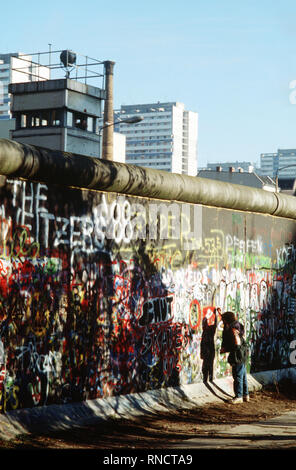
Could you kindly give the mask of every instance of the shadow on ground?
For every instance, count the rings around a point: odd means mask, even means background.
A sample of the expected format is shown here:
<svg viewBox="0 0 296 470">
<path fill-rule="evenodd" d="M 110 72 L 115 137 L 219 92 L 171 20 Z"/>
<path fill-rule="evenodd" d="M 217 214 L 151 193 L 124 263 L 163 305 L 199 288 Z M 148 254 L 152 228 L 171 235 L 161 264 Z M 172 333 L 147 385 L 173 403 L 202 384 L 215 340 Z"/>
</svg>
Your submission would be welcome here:
<svg viewBox="0 0 296 470">
<path fill-rule="evenodd" d="M 80 428 L 44 434 L 22 436 L 11 441 L 0 441 L 0 447 L 8 449 L 134 449 L 162 449 L 176 445 L 182 441 L 198 436 L 215 437 L 215 432 L 230 428 L 235 425 L 252 423 L 256 421 L 264 422 L 269 419 L 290 410 L 296 410 L 296 385 L 287 382 L 266 387 L 262 390 L 251 393 L 251 402 L 235 405 L 223 401 L 195 407 L 195 408 L 153 413 L 131 419 L 112 419 Z"/>
</svg>

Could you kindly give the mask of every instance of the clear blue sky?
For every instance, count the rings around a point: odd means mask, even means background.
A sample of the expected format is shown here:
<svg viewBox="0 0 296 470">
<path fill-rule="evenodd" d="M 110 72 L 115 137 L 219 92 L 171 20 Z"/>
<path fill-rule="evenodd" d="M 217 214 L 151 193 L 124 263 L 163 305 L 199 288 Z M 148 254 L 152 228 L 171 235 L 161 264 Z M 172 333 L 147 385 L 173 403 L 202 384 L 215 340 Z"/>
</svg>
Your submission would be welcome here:
<svg viewBox="0 0 296 470">
<path fill-rule="evenodd" d="M 261 152 L 275 152 L 279 148 L 296 148 L 296 104 L 291 104 L 289 84 L 296 79 L 296 0 L 182 0 L 157 0 L 141 1 L 129 0 L 39 1 L 4 0 L 1 4 L 1 29 L 0 52 L 26 52 L 47 51 L 49 42 L 55 50 L 67 49 L 102 60 L 115 60 L 114 91 L 115 106 L 160 101 L 181 101 L 189 109 L 199 113 L 199 167 L 209 162 L 244 160 L 258 162 Z"/>
</svg>

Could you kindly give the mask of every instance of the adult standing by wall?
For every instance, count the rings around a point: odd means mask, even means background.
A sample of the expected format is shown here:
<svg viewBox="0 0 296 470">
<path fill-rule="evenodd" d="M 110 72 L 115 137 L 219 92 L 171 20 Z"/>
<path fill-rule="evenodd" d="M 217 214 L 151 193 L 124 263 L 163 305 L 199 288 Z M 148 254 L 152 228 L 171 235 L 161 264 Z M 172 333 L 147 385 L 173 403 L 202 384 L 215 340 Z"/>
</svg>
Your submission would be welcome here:
<svg viewBox="0 0 296 470">
<path fill-rule="evenodd" d="M 214 377 L 214 373 L 215 347 L 215 336 L 217 325 L 217 319 L 216 308 L 213 313 L 210 309 L 203 319 L 202 326 L 201 351 L 200 355 L 203 362 L 202 368 L 203 380 L 204 383 L 207 383 L 208 381 L 213 382 Z"/>
<path fill-rule="evenodd" d="M 247 345 L 244 336 L 244 326 L 240 322 L 236 320 L 235 314 L 232 312 L 225 312 L 222 316 L 223 325 L 224 325 L 222 337 L 221 353 L 225 353 L 229 352 L 228 361 L 232 367 L 233 384 L 235 397 L 232 401 L 233 404 L 242 403 L 244 400 L 249 402 L 249 397 L 246 368 L 247 354 Z"/>
</svg>

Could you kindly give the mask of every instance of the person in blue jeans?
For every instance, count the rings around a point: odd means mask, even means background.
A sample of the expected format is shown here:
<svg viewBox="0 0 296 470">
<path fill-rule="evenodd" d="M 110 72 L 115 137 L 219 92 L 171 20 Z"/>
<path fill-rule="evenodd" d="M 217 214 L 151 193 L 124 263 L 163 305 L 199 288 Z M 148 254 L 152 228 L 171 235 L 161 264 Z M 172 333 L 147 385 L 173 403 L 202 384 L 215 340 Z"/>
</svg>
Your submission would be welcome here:
<svg viewBox="0 0 296 470">
<path fill-rule="evenodd" d="M 247 346 L 244 337 L 244 326 L 238 321 L 237 321 L 233 312 L 225 312 L 222 316 L 223 325 L 222 342 L 220 353 L 223 354 L 229 352 L 228 361 L 232 367 L 233 385 L 235 398 L 232 401 L 233 404 L 241 403 L 244 401 L 250 401 L 248 388 L 246 367 L 247 355 Z"/>
</svg>

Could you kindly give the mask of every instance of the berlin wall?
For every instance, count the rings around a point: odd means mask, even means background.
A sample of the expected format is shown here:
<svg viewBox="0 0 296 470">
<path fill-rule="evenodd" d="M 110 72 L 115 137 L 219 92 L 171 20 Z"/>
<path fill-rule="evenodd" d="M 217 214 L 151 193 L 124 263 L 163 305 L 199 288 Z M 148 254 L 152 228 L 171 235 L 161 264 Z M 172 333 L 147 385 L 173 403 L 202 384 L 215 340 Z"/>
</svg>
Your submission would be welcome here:
<svg viewBox="0 0 296 470">
<path fill-rule="evenodd" d="M 85 189 L 6 175 L 1 181 L 0 198 L 0 405 L 2 413 L 11 410 L 53 404 L 62 404 L 200 382 L 203 378 L 203 367 L 211 357 L 207 344 L 208 333 L 214 336 L 213 366 L 215 378 L 231 375 L 226 355 L 220 354 L 222 327 L 220 311 L 234 310 L 245 327 L 249 351 L 248 369 L 250 373 L 291 367 L 294 361 L 296 304 L 295 245 L 296 219 L 267 214 L 179 201 L 171 201 L 95 189 Z"/>
</svg>

